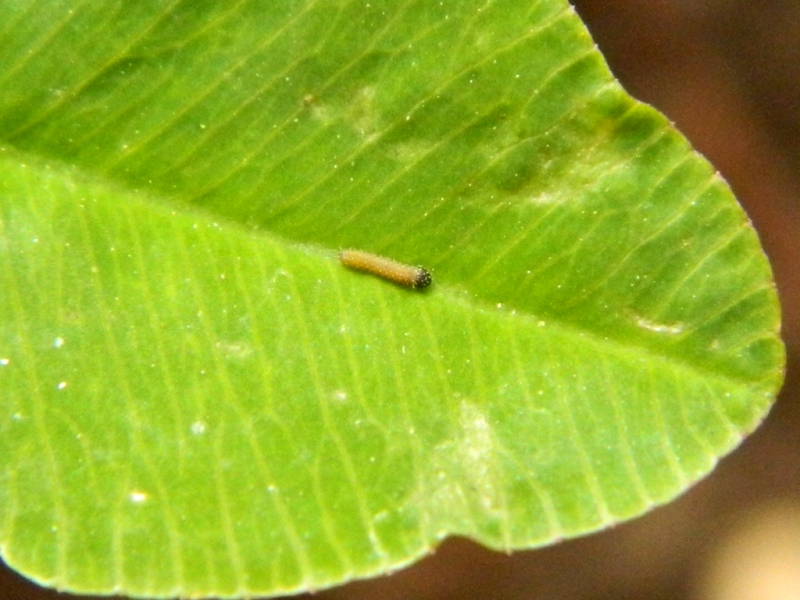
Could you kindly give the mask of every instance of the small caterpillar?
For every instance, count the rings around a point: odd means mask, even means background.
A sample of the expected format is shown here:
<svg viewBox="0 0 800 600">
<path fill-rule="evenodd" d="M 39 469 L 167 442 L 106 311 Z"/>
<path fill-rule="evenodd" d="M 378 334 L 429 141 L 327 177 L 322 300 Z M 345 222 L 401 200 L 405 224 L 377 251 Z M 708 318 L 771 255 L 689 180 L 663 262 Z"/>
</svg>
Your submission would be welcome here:
<svg viewBox="0 0 800 600">
<path fill-rule="evenodd" d="M 430 273 L 424 268 L 402 264 L 390 259 L 359 250 L 343 250 L 338 254 L 343 265 L 351 269 L 373 274 L 398 284 L 417 289 L 421 289 L 430 285 L 432 281 Z"/>
</svg>

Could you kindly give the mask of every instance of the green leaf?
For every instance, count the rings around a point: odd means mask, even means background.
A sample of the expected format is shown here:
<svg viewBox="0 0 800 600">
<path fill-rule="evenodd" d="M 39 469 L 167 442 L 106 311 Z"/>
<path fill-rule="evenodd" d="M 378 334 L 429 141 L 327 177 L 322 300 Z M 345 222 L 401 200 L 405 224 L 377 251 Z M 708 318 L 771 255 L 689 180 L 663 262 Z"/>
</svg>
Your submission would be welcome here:
<svg viewBox="0 0 800 600">
<path fill-rule="evenodd" d="M 753 229 L 722 179 L 656 111 L 629 98 L 613 78 L 582 24 L 563 0 L 412 2 L 50 2 L 1 0 L 0 5 L 0 437 L 0 553 L 8 564 L 43 584 L 77 592 L 162 596 L 253 596 L 313 589 L 395 569 L 430 551 L 444 537 L 457 533 L 504 550 L 541 546 L 629 519 L 673 498 L 706 473 L 764 417 L 781 383 L 784 357 L 772 274 Z M 423 292 L 344 269 L 336 252 L 350 246 L 431 269 L 435 283 Z"/>
</svg>

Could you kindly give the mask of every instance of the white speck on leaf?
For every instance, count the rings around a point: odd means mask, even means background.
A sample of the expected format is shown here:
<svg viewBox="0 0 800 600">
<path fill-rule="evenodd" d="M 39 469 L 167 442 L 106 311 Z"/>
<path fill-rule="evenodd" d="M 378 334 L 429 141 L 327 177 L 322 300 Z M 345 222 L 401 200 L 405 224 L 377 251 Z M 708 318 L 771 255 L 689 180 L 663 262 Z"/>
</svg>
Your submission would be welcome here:
<svg viewBox="0 0 800 600">
<path fill-rule="evenodd" d="M 148 495 L 146 493 L 139 491 L 135 490 L 129 493 L 129 498 L 131 502 L 139 504 L 144 502 L 148 499 Z"/>
</svg>

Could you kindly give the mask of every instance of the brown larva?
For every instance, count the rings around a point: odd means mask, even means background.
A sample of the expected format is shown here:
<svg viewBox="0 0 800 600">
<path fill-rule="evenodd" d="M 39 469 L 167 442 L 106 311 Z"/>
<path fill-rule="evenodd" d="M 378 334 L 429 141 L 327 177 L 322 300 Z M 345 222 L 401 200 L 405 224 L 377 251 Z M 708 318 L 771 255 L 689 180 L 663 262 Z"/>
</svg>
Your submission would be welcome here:
<svg viewBox="0 0 800 600">
<path fill-rule="evenodd" d="M 402 264 L 390 259 L 359 250 L 341 250 L 339 256 L 342 264 L 352 269 L 373 274 L 398 284 L 417 289 L 421 289 L 430 285 L 432 280 L 429 272 L 424 268 Z"/>
</svg>

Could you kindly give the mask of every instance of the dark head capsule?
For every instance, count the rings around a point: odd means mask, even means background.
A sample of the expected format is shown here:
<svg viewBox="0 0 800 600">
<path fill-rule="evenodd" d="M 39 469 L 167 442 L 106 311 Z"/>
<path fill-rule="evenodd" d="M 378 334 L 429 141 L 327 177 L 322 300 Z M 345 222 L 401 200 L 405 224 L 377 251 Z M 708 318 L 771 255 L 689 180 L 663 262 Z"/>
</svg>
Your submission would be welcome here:
<svg viewBox="0 0 800 600">
<path fill-rule="evenodd" d="M 430 285 L 432 281 L 430 273 L 425 268 L 406 265 L 390 259 L 362 251 L 356 250 L 342 250 L 340 254 L 340 260 L 346 267 L 356 270 L 373 274 L 398 284 L 417 289 L 421 289 Z"/>
</svg>

